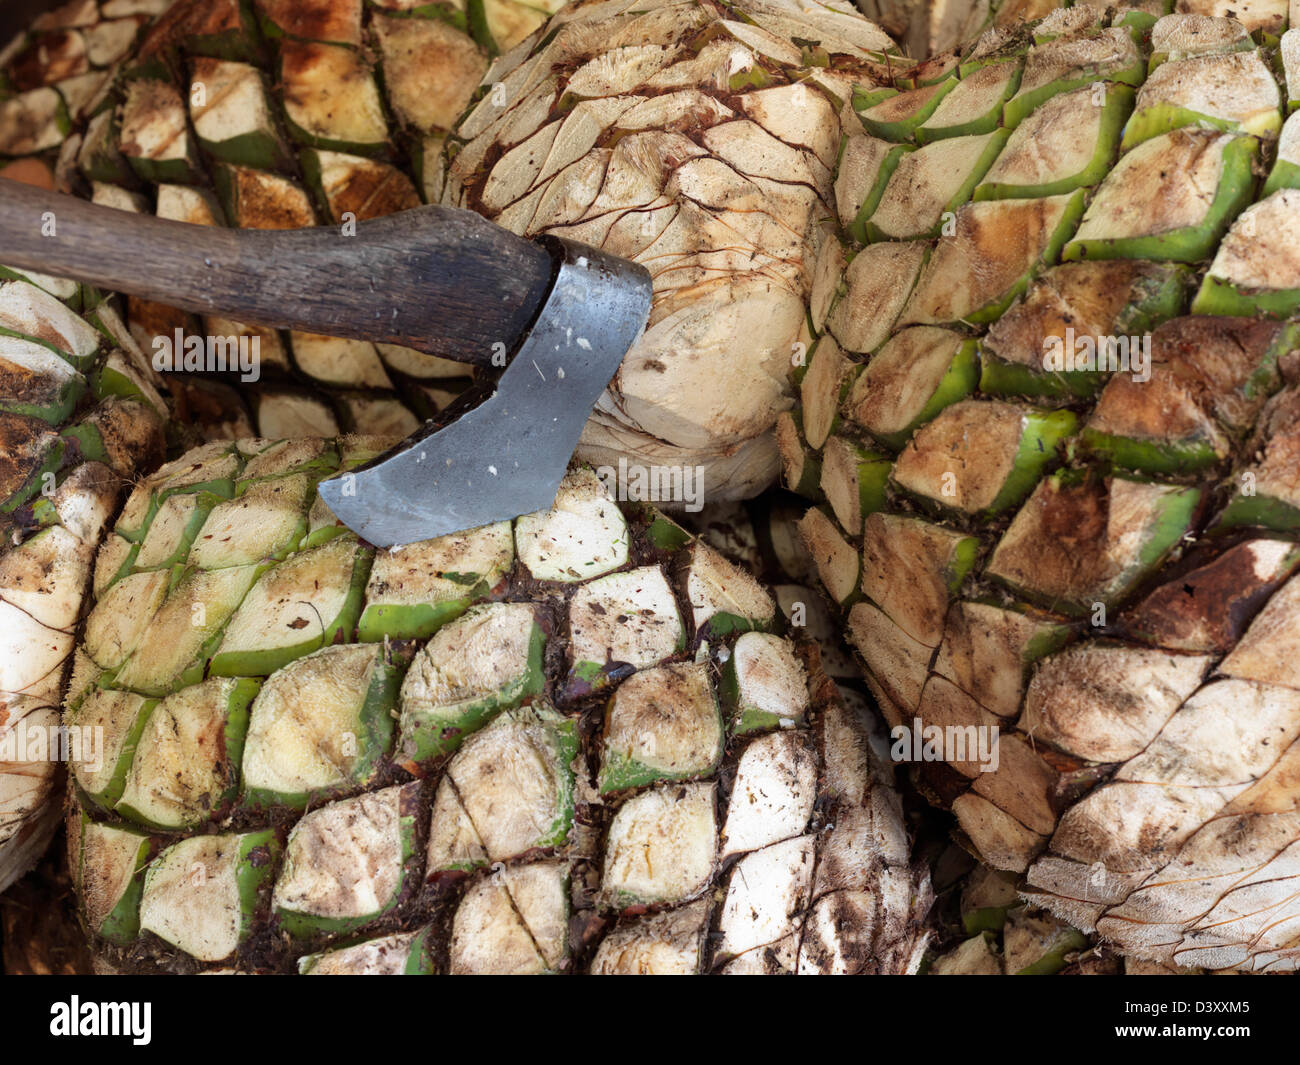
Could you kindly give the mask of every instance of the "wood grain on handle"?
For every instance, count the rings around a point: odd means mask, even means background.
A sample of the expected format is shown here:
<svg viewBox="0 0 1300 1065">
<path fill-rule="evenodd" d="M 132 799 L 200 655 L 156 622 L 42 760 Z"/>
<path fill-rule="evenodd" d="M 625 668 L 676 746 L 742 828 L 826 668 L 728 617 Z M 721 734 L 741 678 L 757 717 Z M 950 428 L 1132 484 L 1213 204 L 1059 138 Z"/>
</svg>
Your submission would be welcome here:
<svg viewBox="0 0 1300 1065">
<path fill-rule="evenodd" d="M 464 362 L 490 367 L 496 344 L 511 350 L 531 323 L 546 296 L 556 266 L 549 252 L 466 210 L 429 206 L 358 223 L 355 236 L 344 236 L 341 227 L 270 231 L 212 228 L 142 216 L 0 179 L 0 263 L 70 278 L 188 310 L 270 327 L 299 329 L 338 337 L 393 343 Z"/>
</svg>

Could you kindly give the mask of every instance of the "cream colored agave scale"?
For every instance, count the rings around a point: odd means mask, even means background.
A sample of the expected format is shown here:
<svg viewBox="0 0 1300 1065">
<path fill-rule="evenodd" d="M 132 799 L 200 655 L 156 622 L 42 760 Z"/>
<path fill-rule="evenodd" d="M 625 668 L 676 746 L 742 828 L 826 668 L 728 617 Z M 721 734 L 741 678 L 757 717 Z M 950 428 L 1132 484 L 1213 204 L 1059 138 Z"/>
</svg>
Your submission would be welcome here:
<svg viewBox="0 0 1300 1065">
<path fill-rule="evenodd" d="M 360 971 L 487 968 L 911 970 L 920 958 L 925 878 L 911 869 L 896 805 L 861 724 L 807 679 L 787 643 L 760 631 L 738 635 L 733 609 L 765 629 L 772 602 L 737 575 L 698 551 L 689 572 L 627 569 L 627 544 L 606 540 L 613 509 L 592 499 L 505 531 L 375 561 L 310 506 L 310 487 L 339 453 L 310 442 L 286 447 L 222 444 L 164 467 L 136 489 L 100 552 L 82 659 L 67 695 L 69 735 L 103 736 L 99 757 L 72 767 L 83 815 L 69 833 L 84 913 L 111 962 L 138 936 L 158 964 L 180 968 L 227 963 Z M 443 138 L 494 52 L 543 20 L 545 11 L 506 3 L 392 14 L 350 4 L 257 3 L 164 5 L 109 1 L 65 6 L 6 51 L 15 93 L 0 110 L 3 155 L 50 159 L 59 183 L 108 205 L 206 224 L 284 226 L 368 216 L 438 198 Z M 269 332 L 213 318 L 200 322 L 133 300 L 127 313 L 133 335 L 146 348 L 175 329 L 257 337 L 266 379 L 248 392 L 261 427 L 320 433 L 339 425 L 404 431 L 442 401 L 446 368 L 414 353 Z M 737 57 L 754 82 L 794 83 L 793 70 L 810 64 L 815 93 L 786 94 L 835 124 L 822 90 L 849 86 L 786 38 L 839 26 L 853 42 L 833 51 L 865 69 L 890 42 L 856 15 L 776 5 L 759 12 L 772 29 L 736 28 L 754 55 L 779 52 L 763 71 Z M 558 605 L 490 604 L 460 620 L 455 615 L 494 586 L 517 553 L 522 574 L 547 583 L 613 571 L 572 597 L 564 640 L 550 644 L 533 619 L 563 615 Z M 581 765 L 570 760 L 576 715 L 558 716 L 537 700 L 539 686 L 560 703 L 621 677 L 639 667 L 599 744 L 583 736 Z M 402 749 L 364 728 L 396 708 L 390 681 L 407 663 L 375 654 L 373 640 L 399 631 L 432 638 L 400 695 Z M 306 796 L 336 798 L 281 839 L 240 813 L 226 835 L 189 835 L 217 813 L 296 810 Z M 349 847 L 374 859 L 377 876 L 343 899 L 328 885 L 347 855 L 328 843 L 359 815 L 375 830 L 351 836 Z M 818 200 L 790 249 L 800 257 L 825 197 L 835 132 L 813 129 L 809 197 Z M 613 813 L 607 842 L 588 840 L 566 816 L 574 791 L 594 784 Z M 217 434 L 248 424 L 221 390 L 176 381 L 178 396 L 215 399 Z M 501 796 L 480 776 L 495 757 L 520 758 L 520 795 Z M 623 915 L 604 938 L 568 942 L 562 919 L 571 904 L 597 923 Z M 258 954 L 268 925 L 294 936 L 297 954 Z M 322 719 L 298 724 L 285 701 L 310 688 Z M 841 827 L 819 843 L 813 805 L 835 801 Z M 740 804 L 713 780 L 722 757 L 742 771 Z M 883 865 L 846 841 L 871 823 Z M 717 625 L 712 662 L 679 659 Z M 789 799 L 765 826 L 750 807 L 779 792 Z M 427 775 L 432 757 L 442 782 L 400 783 L 399 765 Z M 356 951 L 331 952 L 341 933 L 376 933 Z M 701 893 L 724 879 L 737 881 L 720 910 Z M 601 554 L 573 559 L 570 539 L 583 531 Z M 445 762 L 447 734 L 482 736 Z M 493 824 L 494 802 L 534 804 Z M 664 700 L 681 695 L 680 721 L 662 722 Z M 193 862 L 202 861 L 209 892 L 193 896 Z M 628 614 L 644 618 L 645 632 L 622 635 Z M 637 858 L 650 846 L 663 849 L 651 868 Z M 571 651 L 572 678 L 555 674 Z M 781 283 L 807 286 L 796 268 Z"/>
<path fill-rule="evenodd" d="M 889 37 L 845 7 L 747 0 L 734 4 L 611 1 L 564 10 L 552 20 L 540 43 L 527 42 L 497 61 L 485 77 L 485 94 L 454 131 L 444 201 L 473 208 L 523 235 L 560 234 L 645 264 L 654 279 L 655 295 L 647 332 L 629 353 L 588 426 L 578 453 L 593 462 L 701 467 L 713 501 L 750 496 L 772 480 L 777 456 L 769 431 L 778 412 L 788 406 L 789 372 L 800 350 L 813 262 L 832 201 L 831 178 L 842 137 L 838 113 L 855 85 L 885 75 Z"/>
<path fill-rule="evenodd" d="M 164 421 L 168 414 L 150 368 L 116 312 L 92 291 L 54 277 L 9 275 L 0 281 L 0 632 L 0 890 L 24 873 L 44 851 L 59 820 L 61 768 L 75 754 L 59 729 L 59 704 L 73 662 L 77 628 L 83 614 L 95 553 L 132 475 L 161 459 Z"/>
<path fill-rule="evenodd" d="M 135 487 L 96 559 L 94 603 L 82 631 L 80 675 L 68 695 L 63 723 L 74 733 L 101 735 L 100 758 L 72 765 L 77 809 L 69 823 L 73 873 L 85 922 L 106 970 L 343 973 L 835 973 L 915 971 L 927 941 L 928 872 L 913 863 L 899 796 L 864 708 L 844 700 L 822 671 L 816 649 L 789 641 L 776 598 L 751 575 L 650 508 L 619 506 L 591 467 L 574 466 L 551 510 L 390 551 L 375 551 L 336 522 L 314 493 L 317 480 L 371 458 L 386 442 L 356 438 L 210 443 L 165 466 Z"/>
<path fill-rule="evenodd" d="M 779 467 L 770 431 L 777 414 L 789 406 L 788 369 L 798 354 L 811 271 L 831 202 L 830 178 L 841 138 L 838 114 L 855 84 L 876 84 L 909 65 L 886 34 L 844 2 L 808 6 L 790 2 L 597 4 L 538 28 L 561 4 L 497 0 L 436 4 L 220 0 L 131 6 L 80 4 L 10 49 L 19 92 L 0 106 L 0 155 L 55 157 L 60 183 L 103 204 L 204 224 L 272 228 L 353 222 L 428 202 L 469 203 L 521 233 L 566 232 L 642 260 L 657 280 L 652 324 L 591 419 L 582 453 L 591 460 L 700 467 L 715 500 L 751 494 L 772 482 Z M 193 408 L 228 434 L 252 429 L 272 436 L 348 431 L 405 434 L 467 387 L 464 367 L 398 347 L 253 328 L 211 315 L 202 320 L 145 301 L 131 301 L 129 322 L 142 348 L 184 332 L 257 342 L 259 387 L 234 392 L 209 376 L 178 383 Z M 447 140 L 467 106 L 478 101 L 462 126 Z M 103 35 L 117 46 L 90 48 Z"/>
<path fill-rule="evenodd" d="M 1017 875 L 1022 894 L 1137 960 L 1204 969 L 1291 970 L 1300 962 L 1300 914 L 1294 890 L 1300 836 L 1294 766 L 1300 754 L 1300 466 L 1300 278 L 1292 235 L 1300 223 L 1295 147 L 1300 68 L 1286 4 L 1276 0 L 1232 12 L 1217 4 L 1142 4 L 1114 9 L 1001 6 L 987 29 L 920 84 L 857 93 L 861 129 L 848 136 L 834 180 L 842 242 L 827 242 L 810 305 L 815 342 L 799 383 L 801 406 L 778 422 L 787 485 L 816 499 L 802 530 L 886 718 L 907 739 L 933 729 L 934 747 L 899 747 L 928 792 L 955 814 L 959 839 L 991 866 Z M 997 736 L 997 759 L 976 756 Z"/>
</svg>

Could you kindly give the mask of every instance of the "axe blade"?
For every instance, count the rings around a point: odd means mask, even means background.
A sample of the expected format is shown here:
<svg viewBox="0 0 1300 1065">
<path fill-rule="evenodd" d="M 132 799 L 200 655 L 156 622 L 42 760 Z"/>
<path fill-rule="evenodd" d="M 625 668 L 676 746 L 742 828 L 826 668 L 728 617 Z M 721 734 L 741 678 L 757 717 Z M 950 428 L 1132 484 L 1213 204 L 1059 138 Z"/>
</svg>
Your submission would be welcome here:
<svg viewBox="0 0 1300 1065">
<path fill-rule="evenodd" d="M 385 548 L 430 539 L 550 507 L 593 406 L 646 326 L 651 302 L 651 280 L 645 268 L 578 243 L 545 237 L 560 262 L 552 287 L 535 322 L 487 399 L 444 428 L 424 427 L 386 453 L 351 471 L 320 482 L 319 493 L 336 517 L 368 542 Z"/>
</svg>

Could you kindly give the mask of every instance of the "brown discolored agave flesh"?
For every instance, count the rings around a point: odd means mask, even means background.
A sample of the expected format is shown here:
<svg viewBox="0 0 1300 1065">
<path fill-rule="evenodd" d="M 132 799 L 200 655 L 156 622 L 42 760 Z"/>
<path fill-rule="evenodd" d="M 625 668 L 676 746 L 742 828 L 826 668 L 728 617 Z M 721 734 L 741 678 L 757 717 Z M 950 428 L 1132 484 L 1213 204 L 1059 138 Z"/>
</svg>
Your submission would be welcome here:
<svg viewBox="0 0 1300 1065">
<path fill-rule="evenodd" d="M 74 730 L 101 729 L 103 758 L 73 765 L 72 862 L 82 914 L 103 967 L 116 971 L 366 973 L 911 972 L 921 962 L 930 894 L 925 870 L 913 866 L 899 798 L 864 706 L 840 698 L 811 640 L 790 641 L 776 596 L 745 570 L 649 507 L 619 507 L 591 467 L 573 467 L 552 510 L 391 551 L 375 551 L 336 522 L 315 496 L 317 480 L 365 461 L 388 442 L 351 437 L 207 444 L 145 478 L 128 499 L 96 562 L 96 600 L 82 631 L 83 680 L 70 693 L 63 722 Z"/>
<path fill-rule="evenodd" d="M 1006 4 L 936 82 L 856 94 L 862 129 L 848 134 L 834 180 L 841 241 L 826 244 L 812 297 L 807 365 L 797 370 L 800 404 L 778 426 L 787 486 L 815 500 L 801 531 L 889 725 L 936 732 L 933 753 L 913 758 L 917 785 L 956 816 L 960 841 L 991 868 L 1016 875 L 1023 898 L 1142 965 L 1288 971 L 1300 964 L 1300 914 L 1292 887 L 1300 830 L 1293 766 L 1300 748 L 1300 481 L 1300 275 L 1295 274 L 1297 54 L 1284 3 L 1237 11 L 1180 3 L 1178 11 L 1041 7 L 1008 24 Z M 997 765 L 973 758 L 971 744 L 999 737 Z M 907 227 L 900 203 L 925 207 Z"/>
<path fill-rule="evenodd" d="M 788 367 L 800 344 L 812 269 L 832 201 L 831 177 L 842 136 L 839 114 L 856 85 L 875 86 L 912 65 L 886 33 L 842 0 L 814 7 L 778 0 L 590 4 L 571 14 L 557 1 L 362 5 L 350 0 L 182 0 L 145 25 L 98 96 L 34 143 L 0 129 L 0 156 L 58 150 L 63 184 L 102 203 L 205 224 L 265 228 L 351 223 L 427 202 L 469 206 L 524 235 L 559 232 L 642 262 L 656 279 L 649 331 L 627 358 L 588 426 L 580 456 L 594 462 L 701 466 L 718 499 L 750 496 L 773 481 L 780 465 L 770 429 L 789 401 Z M 184 333 L 259 344 L 258 377 L 244 401 L 220 383 L 185 387 L 184 395 L 220 433 L 236 434 L 244 420 L 267 436 L 344 432 L 406 433 L 454 400 L 468 385 L 464 366 L 392 346 L 271 332 L 211 317 L 201 322 L 161 306 L 132 301 L 131 323 L 143 346 Z M 40 99 L 57 99 L 63 70 L 41 68 Z M 215 371 L 217 355 L 181 363 Z"/>
<path fill-rule="evenodd" d="M 912 65 L 890 54 L 890 38 L 844 4 L 798 5 L 772 0 L 734 4 L 617 1 L 565 9 L 552 20 L 544 38 L 498 59 L 486 75 L 488 90 L 455 129 L 444 201 L 478 210 L 507 228 L 528 236 L 553 233 L 596 245 L 646 266 L 654 280 L 654 300 L 646 333 L 632 349 L 588 424 L 578 453 L 593 462 L 613 465 L 620 456 L 645 464 L 702 466 L 714 501 L 750 496 L 773 480 L 779 462 L 770 431 L 778 412 L 789 406 L 788 368 L 801 345 L 812 268 L 832 199 L 832 173 L 841 140 L 839 113 L 857 84 L 875 85 L 895 66 Z"/>
<path fill-rule="evenodd" d="M 164 423 L 168 415 L 152 370 L 112 305 L 94 291 L 66 280 L 0 269 L 0 890 L 36 863 L 58 824 L 62 750 L 58 730 L 60 702 L 73 661 L 77 627 L 83 615 L 96 550 L 132 477 L 162 460 Z"/>
<path fill-rule="evenodd" d="M 60 188 L 118 208 L 197 224 L 277 229 L 328 224 L 340 226 L 437 200 L 441 186 L 441 151 L 447 132 L 470 101 L 492 57 L 532 33 L 561 2 L 493 0 L 435 4 L 218 0 L 74 0 L 39 20 L 0 54 L 0 160 L 49 161 Z M 195 316 L 133 297 L 128 303 L 128 323 L 137 341 L 173 378 L 179 419 L 201 423 L 205 437 L 330 434 L 343 430 L 403 435 L 451 402 L 469 384 L 468 367 L 403 348 L 270 330 L 216 316 Z"/>
<path fill-rule="evenodd" d="M 975 863 L 967 853 L 950 844 L 939 849 L 930 863 L 937 898 L 930 917 L 935 935 L 922 970 L 926 975 L 1041 975 L 1116 974 L 1123 971 L 1122 959 L 1046 911 L 1025 903 L 1018 893 L 1016 876 Z"/>
<path fill-rule="evenodd" d="M 974 861 L 966 851 L 947 841 L 949 818 L 938 810 L 904 806 L 920 823 L 912 855 L 928 862 L 935 899 L 927 919 L 931 935 L 920 971 L 928 975 L 1117 974 L 1125 971 L 1126 962 L 1094 936 L 1086 936 L 1046 910 L 1028 904 L 1018 895 L 1016 874 L 995 871 Z M 794 524 L 799 510 L 778 492 L 747 503 L 705 506 L 700 513 L 686 516 L 689 525 L 703 540 L 753 572 L 773 575 L 773 593 L 792 630 L 818 642 L 823 670 L 837 682 L 842 697 L 851 703 L 864 698 L 865 689 L 859 664 L 851 657 L 834 619 L 805 582 L 816 579 L 812 557 L 800 548 Z"/>
<path fill-rule="evenodd" d="M 809 183 L 851 236 L 896 238 L 847 255 L 833 241 L 793 257 L 803 271 L 816 259 L 810 332 L 795 336 L 801 406 L 776 425 L 791 487 L 825 496 L 804 527 L 824 583 L 844 610 L 887 716 L 1006 731 L 999 771 L 978 775 L 963 758 L 921 768 L 926 788 L 955 810 L 968 842 L 993 864 L 1030 873 L 1044 904 L 1139 956 L 1216 967 L 1291 967 L 1283 856 L 1288 851 L 1286 763 L 1201 767 L 1194 756 L 1213 741 L 1181 734 L 1248 694 L 1260 729 L 1285 719 L 1295 682 L 1287 652 L 1292 623 L 1296 361 L 1286 325 L 1300 289 L 1287 249 L 1294 216 L 1294 138 L 1282 122 L 1296 93 L 1294 41 L 1282 38 L 1276 108 L 1259 69 L 1287 16 L 1275 2 L 1236 12 L 1190 3 L 1168 20 L 1158 5 L 1102 12 L 1016 2 L 925 16 L 963 41 L 989 26 L 960 56 L 912 68 L 891 58 L 898 95 L 883 86 L 876 49 L 863 42 L 802 82 L 853 100 L 864 128 L 835 149 L 829 197 L 814 168 Z M 538 211 L 555 180 L 567 199 L 547 205 L 567 227 L 600 200 L 582 183 L 601 135 L 585 145 L 587 121 L 611 101 L 603 76 L 644 74 L 640 61 L 594 63 L 592 96 L 556 92 L 557 36 L 499 60 L 500 84 L 538 75 L 536 113 L 514 108 L 507 129 L 483 102 L 466 119 L 452 155 L 472 196 L 519 192 Z M 262 195 L 293 167 L 239 165 L 238 181 L 208 183 L 209 151 L 180 109 L 184 138 L 130 140 L 126 179 L 101 183 L 108 198 L 142 180 L 146 208 L 169 186 L 268 209 L 283 224 L 301 202 L 291 190 L 273 204 Z M 350 155 L 369 160 L 365 78 L 334 109 L 347 129 L 320 130 L 309 96 L 276 93 L 269 108 L 299 155 L 344 132 Z M 1250 796 L 1250 845 L 1195 898 L 1185 888 L 1142 894 L 1166 868 L 1195 878 L 1228 850 L 1200 832 L 1218 810 L 1235 817 L 1243 779 L 1282 782 Z M 301 338 L 318 378 L 358 409 L 399 413 L 364 354 Z M 1151 378 L 1096 372 L 1096 362 L 1044 363 L 1078 338 L 1142 338 L 1151 333 Z M 1068 654 L 1097 652 L 1075 676 L 1111 678 L 1085 714 L 1030 709 L 1026 688 L 1061 663 L 1062 691 L 1078 695 Z M 1130 829 L 1149 843 L 1147 791 L 1186 787 L 1198 803 L 1178 829 L 1141 853 L 1157 867 L 1134 869 Z M 284 385 L 258 392 L 258 411 L 288 410 L 295 432 L 361 424 Z M 574 116 L 575 169 L 549 173 L 521 152 L 506 166 L 516 122 L 553 153 Z M 163 499 L 150 565 L 173 564 L 197 515 Z M 289 70 L 340 73 L 356 56 L 310 47 L 315 28 L 290 35 Z M 148 115 L 167 95 L 129 82 L 188 83 L 189 69 L 124 76 L 119 107 Z M 239 573 L 189 583 L 180 607 L 235 594 Z M 763 139 L 752 135 L 704 152 L 730 165 Z M 266 634 L 253 624 L 224 662 L 247 662 Z M 751 46 L 764 79 L 796 62 Z M 765 7 L 750 14 L 798 40 L 785 11 Z M 1157 765 L 1136 755 L 1168 730 L 1171 753 Z M 652 21 L 670 41 L 682 28 L 674 13 Z M 186 38 L 190 11 L 154 40 Z M 272 152 L 263 126 L 238 144 Z M 744 25 L 721 35 L 769 42 Z M 756 468 L 741 449 L 726 457 L 740 469 Z M 953 139 L 952 152 L 919 150 L 938 139 Z M 157 688 L 144 663 L 129 680 Z M 824 139 L 796 146 L 820 160 Z M 713 131 L 715 112 L 685 120 Z M 1265 870 L 1240 891 L 1241 869 Z M 642 18 L 609 4 L 599 14 Z M 924 207 L 913 224 L 899 205 Z M 1235 89 L 1207 94 L 1217 77 Z M 361 375 L 339 385 L 339 366 Z M 658 214 L 657 198 L 634 213 Z"/>
<path fill-rule="evenodd" d="M 932 865 L 937 899 L 930 918 L 936 934 L 921 972 L 936 976 L 969 975 L 1189 975 L 1205 973 L 1204 969 L 1175 966 L 1118 955 L 1110 944 L 1082 933 L 1048 911 L 1025 901 L 1016 875 L 973 864 L 968 854 L 955 854 L 951 848 L 940 853 Z"/>
</svg>

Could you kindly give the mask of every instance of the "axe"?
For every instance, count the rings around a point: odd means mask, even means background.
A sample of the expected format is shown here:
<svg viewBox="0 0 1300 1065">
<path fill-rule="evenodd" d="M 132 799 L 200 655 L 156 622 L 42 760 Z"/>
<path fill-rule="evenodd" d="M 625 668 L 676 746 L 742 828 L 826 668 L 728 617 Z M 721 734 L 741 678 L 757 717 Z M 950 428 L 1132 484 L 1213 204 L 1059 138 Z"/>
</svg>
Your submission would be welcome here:
<svg viewBox="0 0 1300 1065">
<path fill-rule="evenodd" d="M 446 426 L 431 421 L 401 443 L 363 466 L 320 483 L 318 492 L 337 517 L 367 541 L 385 547 L 423 540 L 550 507 L 592 407 L 647 324 L 652 284 L 644 267 L 555 236 L 527 241 L 467 210 L 431 205 L 359 223 L 353 236 L 336 227 L 273 231 L 212 228 L 142 216 L 0 179 L 0 263 L 74 279 L 188 310 L 266 326 L 400 345 L 494 371 L 509 356 L 490 396 Z"/>
</svg>

